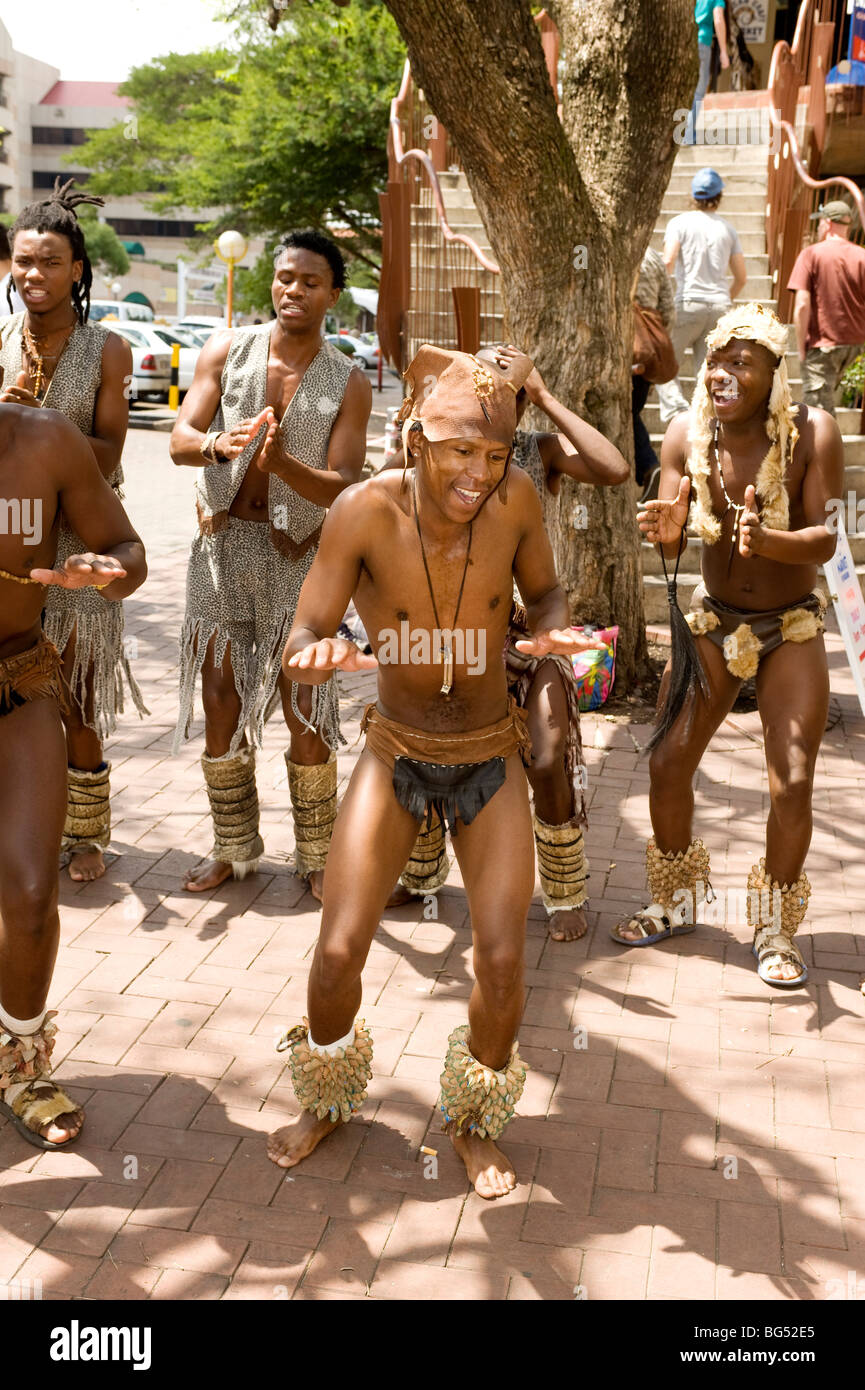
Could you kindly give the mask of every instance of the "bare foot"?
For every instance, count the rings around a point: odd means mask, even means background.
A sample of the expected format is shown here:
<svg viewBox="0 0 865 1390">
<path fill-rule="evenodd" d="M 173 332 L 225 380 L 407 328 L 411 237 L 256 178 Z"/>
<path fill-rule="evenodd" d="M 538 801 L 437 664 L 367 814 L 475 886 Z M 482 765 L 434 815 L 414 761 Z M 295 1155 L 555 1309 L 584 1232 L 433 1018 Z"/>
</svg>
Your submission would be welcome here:
<svg viewBox="0 0 865 1390">
<path fill-rule="evenodd" d="M 459 1136 L 451 1136 L 455 1150 L 464 1163 L 468 1177 L 478 1195 L 486 1200 L 508 1195 L 517 1185 L 515 1172 L 509 1160 L 490 1138 L 482 1139 L 476 1135 L 465 1133 Z"/>
<path fill-rule="evenodd" d="M 310 1155 L 326 1135 L 334 1131 L 341 1120 L 332 1121 L 328 1116 L 321 1120 L 315 1117 L 311 1112 L 304 1110 L 296 1121 L 273 1132 L 267 1139 L 267 1157 L 278 1166 L 286 1168 L 293 1167 Z"/>
<path fill-rule="evenodd" d="M 183 886 L 185 890 L 193 892 L 202 892 L 216 887 L 234 875 L 230 864 L 221 861 L 207 860 L 196 868 L 190 871 L 185 880 Z"/>
<path fill-rule="evenodd" d="M 402 906 L 414 900 L 418 896 L 399 881 L 398 880 L 385 906 L 390 908 Z"/>
<path fill-rule="evenodd" d="M 584 936 L 588 926 L 583 907 L 575 907 L 548 914 L 549 936 L 556 941 L 570 941 L 578 939 Z"/>
<path fill-rule="evenodd" d="M 316 870 L 308 876 L 306 880 L 310 892 L 314 899 L 320 903 L 323 901 L 323 890 L 324 870 Z"/>
<path fill-rule="evenodd" d="M 99 848 L 78 853 L 74 853 L 71 858 L 68 867 L 69 876 L 73 881 L 80 882 L 92 881 L 104 876 L 106 869 L 102 852 Z"/>
<path fill-rule="evenodd" d="M 51 1142 L 67 1144 L 72 1142 L 80 1133 L 84 1123 L 85 1115 L 83 1110 L 79 1109 L 73 1112 L 68 1112 L 40 1127 L 39 1132 L 41 1136 Z"/>
</svg>

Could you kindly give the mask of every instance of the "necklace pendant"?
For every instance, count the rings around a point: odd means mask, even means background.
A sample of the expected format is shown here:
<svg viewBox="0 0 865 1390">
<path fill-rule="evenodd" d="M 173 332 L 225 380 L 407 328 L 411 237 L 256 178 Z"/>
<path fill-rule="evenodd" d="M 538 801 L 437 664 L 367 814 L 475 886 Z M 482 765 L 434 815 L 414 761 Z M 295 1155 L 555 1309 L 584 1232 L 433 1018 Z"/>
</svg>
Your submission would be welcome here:
<svg viewBox="0 0 865 1390">
<path fill-rule="evenodd" d="M 447 696 L 452 689 L 453 679 L 453 658 L 450 646 L 445 646 L 443 653 L 443 676 L 440 694 Z"/>
</svg>

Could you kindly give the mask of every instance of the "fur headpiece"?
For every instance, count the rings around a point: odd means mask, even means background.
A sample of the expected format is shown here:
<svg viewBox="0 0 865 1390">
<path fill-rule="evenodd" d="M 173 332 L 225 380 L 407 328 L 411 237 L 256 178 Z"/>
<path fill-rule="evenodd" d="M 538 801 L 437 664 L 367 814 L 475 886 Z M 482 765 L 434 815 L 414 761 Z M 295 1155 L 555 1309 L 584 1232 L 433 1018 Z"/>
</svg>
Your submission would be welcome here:
<svg viewBox="0 0 865 1390">
<path fill-rule="evenodd" d="M 759 343 L 778 359 L 768 402 L 766 425 L 770 446 L 754 482 L 761 509 L 761 519 L 766 528 L 789 530 L 789 499 L 785 485 L 786 466 L 798 439 L 785 359 L 788 343 L 788 331 L 775 314 L 754 302 L 736 306 L 723 316 L 707 339 L 707 353 L 725 347 L 733 338 Z M 716 421 L 711 399 L 702 375 L 698 375 L 691 403 L 689 441 L 691 446 L 687 469 L 693 483 L 695 500 L 690 523 L 707 544 L 713 544 L 720 538 L 722 520 L 714 514 L 709 490 L 710 456 Z"/>
</svg>

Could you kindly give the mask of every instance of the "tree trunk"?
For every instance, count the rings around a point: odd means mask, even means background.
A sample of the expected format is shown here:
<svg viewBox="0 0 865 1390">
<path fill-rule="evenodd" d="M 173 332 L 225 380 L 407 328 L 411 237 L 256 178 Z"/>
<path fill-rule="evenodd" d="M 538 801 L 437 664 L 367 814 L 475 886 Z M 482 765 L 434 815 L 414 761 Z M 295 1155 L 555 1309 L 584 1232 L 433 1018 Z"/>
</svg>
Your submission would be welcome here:
<svg viewBox="0 0 865 1390">
<path fill-rule="evenodd" d="M 674 112 L 690 104 L 697 71 L 693 0 L 639 0 L 624 7 L 620 0 L 559 0 L 548 7 L 559 28 L 565 65 L 560 120 L 528 0 L 385 0 L 407 44 L 415 80 L 456 143 L 478 209 L 501 269 L 507 337 L 531 353 L 551 390 L 609 438 L 632 460 L 631 369 L 633 334 L 630 305 L 634 279 L 657 216 L 675 155 Z M 564 481 L 552 538 L 560 575 L 575 619 L 621 625 L 617 669 L 623 689 L 632 683 L 645 661 L 645 636 L 635 484 L 601 490 Z"/>
</svg>

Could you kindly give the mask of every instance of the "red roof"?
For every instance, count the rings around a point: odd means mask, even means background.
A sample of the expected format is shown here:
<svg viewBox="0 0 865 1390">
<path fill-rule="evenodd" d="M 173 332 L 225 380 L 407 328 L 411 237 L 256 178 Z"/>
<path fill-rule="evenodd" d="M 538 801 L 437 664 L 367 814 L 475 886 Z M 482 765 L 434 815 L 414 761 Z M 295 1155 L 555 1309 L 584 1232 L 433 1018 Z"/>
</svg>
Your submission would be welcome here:
<svg viewBox="0 0 865 1390">
<path fill-rule="evenodd" d="M 39 104 L 63 107 L 117 107 L 126 108 L 130 104 L 128 98 L 118 95 L 116 83 L 93 81 L 79 81 L 59 80 L 50 89 Z"/>
</svg>

